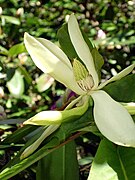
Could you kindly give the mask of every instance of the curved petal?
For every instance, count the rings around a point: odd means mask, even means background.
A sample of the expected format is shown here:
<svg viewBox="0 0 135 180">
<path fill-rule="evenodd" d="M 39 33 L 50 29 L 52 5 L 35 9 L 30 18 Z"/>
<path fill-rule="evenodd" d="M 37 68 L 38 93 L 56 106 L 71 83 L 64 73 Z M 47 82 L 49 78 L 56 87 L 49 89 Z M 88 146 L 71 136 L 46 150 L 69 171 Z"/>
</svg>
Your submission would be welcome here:
<svg viewBox="0 0 135 180">
<path fill-rule="evenodd" d="M 124 77 L 130 73 L 135 67 L 135 64 L 133 64 L 129 66 L 123 70 L 119 73 L 108 80 L 104 82 L 99 85 L 98 89 L 102 89 L 103 87 L 109 83 L 120 79 Z"/>
<path fill-rule="evenodd" d="M 83 62 L 86 66 L 89 72 L 92 76 L 94 81 L 94 85 L 93 89 L 98 86 L 99 81 L 97 71 L 96 73 L 95 66 L 93 60 L 93 58 L 91 54 L 90 50 L 88 46 L 84 40 L 84 39 L 80 30 L 79 27 L 78 23 L 74 15 L 75 14 L 72 14 L 69 19 L 68 22 L 68 29 L 71 41 L 78 55 Z"/>
<path fill-rule="evenodd" d="M 44 72 L 49 74 L 53 77 L 58 81 L 65 85 L 67 87 L 72 90 L 78 94 L 83 94 L 84 92 L 78 85 L 75 80 L 75 79 L 70 61 L 69 60 L 62 50 L 57 46 L 49 41 L 48 40 L 39 38 L 40 39 L 36 39 L 28 34 L 29 33 L 25 33 L 24 37 L 24 41 L 26 48 L 28 51 L 36 66 Z"/>
<path fill-rule="evenodd" d="M 135 124 L 127 111 L 122 105 L 115 101 L 105 92 L 101 90 L 97 91 L 96 91 L 91 95 L 94 101 L 94 114 L 95 122 L 97 126 L 103 135 L 111 141 L 119 145 L 135 147 Z"/>
</svg>

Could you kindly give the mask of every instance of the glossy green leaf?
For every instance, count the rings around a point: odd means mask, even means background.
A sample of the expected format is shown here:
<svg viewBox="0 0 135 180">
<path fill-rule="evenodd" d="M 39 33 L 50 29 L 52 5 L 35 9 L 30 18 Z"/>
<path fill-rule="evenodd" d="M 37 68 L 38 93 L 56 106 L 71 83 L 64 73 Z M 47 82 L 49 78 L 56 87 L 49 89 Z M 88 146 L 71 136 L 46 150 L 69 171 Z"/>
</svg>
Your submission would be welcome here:
<svg viewBox="0 0 135 180">
<path fill-rule="evenodd" d="M 11 80 L 7 82 L 7 86 L 9 90 L 13 97 L 18 98 L 22 97 L 21 96 L 24 92 L 24 82 L 23 78 L 21 74 L 18 70 L 16 70 L 14 75 Z"/>
<path fill-rule="evenodd" d="M 135 102 L 135 74 L 130 74 L 132 75 L 129 75 L 119 80 L 107 85 L 107 86 L 104 87 L 104 89 L 107 93 L 111 95 L 111 97 L 115 99 L 116 101 L 123 102 Z"/>
<path fill-rule="evenodd" d="M 18 129 L 13 133 L 12 134 L 7 136 L 7 138 L 3 139 L 5 140 L 1 142 L 2 145 L 6 144 L 15 143 L 21 141 L 22 141 L 23 138 L 28 134 L 38 128 L 35 126 L 28 125 L 23 127 L 19 129 Z"/>
<path fill-rule="evenodd" d="M 64 24 L 58 31 L 57 35 L 59 40 L 59 42 L 61 46 L 62 49 L 68 57 L 72 60 L 75 58 L 77 58 L 79 61 L 79 58 L 74 48 L 69 36 L 67 24 Z M 92 44 L 85 33 L 81 30 L 83 36 L 85 41 L 86 41 L 87 44 L 90 50 L 90 52 L 93 48 L 93 45 Z"/>
<path fill-rule="evenodd" d="M 79 59 L 79 58 L 71 42 L 68 32 L 67 24 L 65 24 L 59 29 L 57 34 L 60 45 L 62 49 L 68 57 L 72 60 L 75 58 Z"/>
<path fill-rule="evenodd" d="M 26 49 L 23 43 L 18 43 L 20 44 L 16 44 L 9 49 L 9 54 L 8 52 L 9 56 L 17 56 L 17 55 L 22 53 L 27 51 L 26 50 Z"/>
<path fill-rule="evenodd" d="M 36 179 L 39 180 L 43 179 L 46 180 L 79 180 L 78 161 L 77 163 L 76 147 L 74 141 L 71 142 L 60 148 L 51 153 L 50 154 L 39 161 L 37 171 L 37 175 Z"/>
<path fill-rule="evenodd" d="M 126 148 L 121 146 L 117 146 L 105 139 L 101 141 L 100 145 L 92 165 L 88 179 L 89 180 L 99 180 L 99 176 L 101 180 L 134 180 L 135 178 L 135 170 L 134 172 L 135 166 L 135 148 Z"/>
<path fill-rule="evenodd" d="M 77 120 L 73 120 L 70 122 L 63 123 L 62 126 L 64 129 L 64 130 L 67 134 L 68 137 L 70 134 L 75 132 L 85 127 L 88 127 L 90 132 L 91 130 L 91 125 L 93 128 L 94 124 L 94 120 L 93 116 L 92 107 L 88 107 L 90 108 L 82 115 L 84 116 L 82 116 L 78 119 Z"/>
<path fill-rule="evenodd" d="M 85 32 L 81 29 L 81 32 L 85 41 L 87 44 L 91 52 L 92 52 L 92 50 L 94 47 L 94 45 L 90 40 Z"/>
<path fill-rule="evenodd" d="M 93 48 L 92 51 L 91 51 L 95 66 L 95 68 L 98 74 L 99 78 L 100 80 L 101 78 L 101 69 L 104 63 L 103 57 L 101 56 L 96 48 Z"/>
<path fill-rule="evenodd" d="M 25 145 L 23 144 L 12 144 L 8 145 L 0 145 L 0 149 L 6 149 L 12 147 L 21 147 Z"/>
</svg>

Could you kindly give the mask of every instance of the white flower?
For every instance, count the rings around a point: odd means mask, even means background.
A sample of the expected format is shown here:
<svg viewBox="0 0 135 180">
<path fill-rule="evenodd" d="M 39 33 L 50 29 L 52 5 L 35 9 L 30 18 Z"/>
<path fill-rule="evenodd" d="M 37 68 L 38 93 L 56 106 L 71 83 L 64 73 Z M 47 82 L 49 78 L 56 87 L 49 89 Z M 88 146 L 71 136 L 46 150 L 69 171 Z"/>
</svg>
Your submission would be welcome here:
<svg viewBox="0 0 135 180">
<path fill-rule="evenodd" d="M 85 41 L 79 28 L 78 23 L 73 13 L 69 18 L 68 23 L 68 30 L 71 41 L 78 56 L 81 59 L 82 63 L 75 58 L 72 65 L 65 53 L 57 46 L 46 39 L 38 38 L 37 39 L 31 36 L 27 33 L 25 33 L 24 40 L 25 45 L 30 55 L 37 67 L 45 73 L 49 74 L 58 81 L 75 92 L 79 95 L 84 96 L 88 96 L 88 95 L 92 97 L 94 101 L 94 116 L 95 122 L 101 133 L 111 141 L 117 144 L 125 146 L 130 146 L 135 147 L 135 124 L 126 109 L 120 104 L 112 99 L 105 91 L 101 90 L 104 86 L 111 82 L 118 80 L 130 73 L 134 69 L 135 65 L 130 66 L 118 74 L 107 81 L 103 83 L 99 84 L 99 80 L 98 75 L 96 71 L 92 55 L 88 46 Z M 39 117 L 38 114 L 32 119 L 37 121 Z M 44 111 L 44 119 L 46 119 L 46 114 Z M 29 119 L 26 123 L 30 123 Z"/>
</svg>

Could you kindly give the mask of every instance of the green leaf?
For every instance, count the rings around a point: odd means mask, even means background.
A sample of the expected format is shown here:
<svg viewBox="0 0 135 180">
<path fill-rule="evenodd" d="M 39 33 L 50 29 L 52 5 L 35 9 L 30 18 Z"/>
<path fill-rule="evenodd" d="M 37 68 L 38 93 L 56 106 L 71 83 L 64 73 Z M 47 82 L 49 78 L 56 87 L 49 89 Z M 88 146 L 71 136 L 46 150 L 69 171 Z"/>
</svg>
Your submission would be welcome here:
<svg viewBox="0 0 135 180">
<path fill-rule="evenodd" d="M 51 153 L 47 156 L 39 161 L 37 171 L 37 175 L 36 179 L 39 180 L 43 179 L 46 180 L 70 180 L 79 180 L 78 161 L 77 163 L 76 147 L 74 141 L 73 141 L 69 143 Z"/>
<path fill-rule="evenodd" d="M 77 58 L 78 60 L 80 59 L 77 54 L 70 39 L 70 37 L 68 32 L 68 28 L 67 24 L 64 24 L 58 31 L 57 35 L 59 40 L 59 42 L 61 46 L 62 49 L 68 57 L 72 60 L 72 59 Z M 92 44 L 85 33 L 82 31 L 81 31 L 85 41 L 86 41 L 87 44 L 91 52 L 92 48 L 93 50 L 93 46 Z"/>
<path fill-rule="evenodd" d="M 58 31 L 57 35 L 59 40 L 60 45 L 62 49 L 68 57 L 72 60 L 75 58 L 77 58 L 79 61 L 79 58 L 72 44 L 68 33 L 68 29 L 67 24 L 64 24 Z"/>
<path fill-rule="evenodd" d="M 16 162 L 14 165 L 11 165 L 9 166 L 0 173 L 0 179 L 5 180 L 6 180 L 12 177 L 28 167 L 36 162 L 42 158 L 47 155 L 52 151 L 48 149 L 50 149 L 51 148 L 59 144 L 57 143 L 59 142 L 57 138 L 53 138 L 50 142 L 43 147 L 37 152 L 29 157 L 19 162 L 17 161 L 19 161 L 19 157 L 17 157 Z"/>
<path fill-rule="evenodd" d="M 30 75 L 27 71 L 26 68 L 20 65 L 19 68 L 27 83 L 30 85 L 32 84 L 32 79 Z"/>
<path fill-rule="evenodd" d="M 23 43 L 18 43 L 20 44 L 17 44 L 13 46 L 9 49 L 9 54 L 8 52 L 9 56 L 17 56 L 17 55 L 22 53 L 27 51 L 26 50 L 26 49 Z"/>
<path fill-rule="evenodd" d="M 24 122 L 26 120 L 24 119 L 20 119 L 22 118 L 18 119 L 5 119 L 0 121 L 0 124 L 18 124 L 19 122 L 19 124 Z"/>
<path fill-rule="evenodd" d="M 79 159 L 78 162 L 80 166 L 84 166 L 89 164 L 92 163 L 93 157 L 91 156 L 93 155 L 89 156 Z"/>
<path fill-rule="evenodd" d="M 91 52 L 92 50 L 94 47 L 94 46 L 88 37 L 86 33 L 82 30 L 81 30 L 83 37 L 88 46 Z"/>
<path fill-rule="evenodd" d="M 18 70 L 16 70 L 14 75 L 11 80 L 7 82 L 7 86 L 9 90 L 13 97 L 18 98 L 22 97 L 21 96 L 24 92 L 24 82 L 23 78 L 21 74 Z"/>
<path fill-rule="evenodd" d="M 9 161 L 1 170 L 1 172 L 4 170 L 8 169 L 7 168 L 12 166 L 12 167 L 21 162 L 21 155 L 24 150 L 29 146 L 32 144 L 40 137 L 44 130 L 44 128 L 40 127 L 35 127 L 31 126 L 32 127 L 26 126 L 26 129 L 21 128 L 23 129 L 20 133 L 19 135 L 19 130 L 9 136 L 9 139 L 7 136 L 7 138 L 3 143 L 2 141 L 1 145 L 13 145 L 17 143 L 23 143 L 23 146 L 14 158 Z M 48 148 L 48 142 L 45 142 L 45 143 Z M 27 140 L 27 143 L 24 145 L 25 140 Z M 18 173 L 17 171 L 16 174 Z M 31 128 L 33 127 L 33 129 Z M 37 129 L 34 129 L 35 128 Z M 16 137 L 17 136 L 19 137 Z"/>
<path fill-rule="evenodd" d="M 13 128 L 13 126 L 5 124 L 6 125 L 0 125 L 0 129 L 3 130 L 5 130 Z"/>
<path fill-rule="evenodd" d="M 92 107 L 89 107 L 89 108 L 81 117 L 76 120 L 73 119 L 71 122 L 67 122 L 62 124 L 62 126 L 64 129 L 64 130 L 67 134 L 68 137 L 70 134 L 75 132 L 83 128 L 89 126 L 87 127 L 91 127 L 92 124 L 92 126 L 94 125 L 93 122 L 94 120 L 93 115 L 93 111 Z M 90 130 L 92 128 L 89 128 L 89 132 Z"/>
<path fill-rule="evenodd" d="M 3 15 L 0 17 L 10 23 L 17 25 L 20 25 L 20 20 L 18 18 L 10 16 Z"/>
<path fill-rule="evenodd" d="M 101 78 L 101 69 L 104 63 L 103 57 L 101 56 L 96 48 L 93 48 L 92 51 L 91 51 L 95 66 L 95 68 L 98 74 L 99 78 L 100 80 Z"/>
<path fill-rule="evenodd" d="M 134 172 L 135 166 L 135 148 L 126 148 L 121 146 L 117 146 L 105 139 L 101 141 L 100 145 L 94 160 L 91 168 L 88 180 L 99 180 L 99 176 L 101 180 L 112 180 L 110 179 L 117 180 L 134 180 L 135 178 L 135 170 Z"/>
<path fill-rule="evenodd" d="M 4 55 L 8 55 L 8 51 L 5 47 L 1 46 L 0 47 L 0 54 Z"/>
<path fill-rule="evenodd" d="M 0 179 L 5 180 L 17 174 L 42 158 L 50 153 L 56 149 L 55 146 L 59 144 L 60 142 L 64 142 L 70 135 L 71 137 L 71 133 L 75 132 L 80 129 L 91 124 L 93 121 L 92 111 L 92 107 L 90 107 L 89 110 L 86 111 L 83 116 L 82 116 L 78 119 L 71 122 L 65 123 L 62 124 L 58 131 L 55 132 L 42 143 L 42 147 L 36 152 L 27 158 L 21 161 L 20 160 L 20 156 L 23 150 L 35 141 L 39 135 L 39 133 L 33 134 L 33 136 L 20 151 L 17 156 L 15 156 L 13 160 L 12 160 L 4 167 L 3 168 L 1 173 L 0 174 Z M 14 142 L 17 142 L 20 138 L 24 137 L 23 134 L 24 133 L 25 135 L 25 129 L 21 131 L 23 132 L 19 134 L 19 130 L 14 134 L 15 135 L 8 138 L 10 139 L 7 138 L 2 145 L 9 145 L 6 143 L 10 143 L 12 141 L 12 137 Z M 26 134 L 31 131 L 32 131 L 31 128 L 30 130 L 28 125 L 26 129 Z M 77 136 L 75 135 L 74 139 L 80 135 L 80 133 L 79 132 Z M 63 137 L 63 132 L 65 133 Z M 18 138 L 15 136 L 19 136 Z M 10 170 L 9 168 L 10 166 Z"/>
<path fill-rule="evenodd" d="M 26 126 L 25 126 L 17 130 L 13 133 L 12 134 L 7 136 L 7 138 L 3 139 L 5 140 L 0 143 L 3 145 L 10 144 L 11 143 L 15 143 L 21 141 L 22 141 L 23 138 L 28 134 L 38 128 L 35 126 L 28 125 Z"/>
<path fill-rule="evenodd" d="M 23 144 L 12 144 L 8 145 L 0 145 L 0 149 L 6 149 L 12 147 L 20 147 L 25 145 Z"/>
<path fill-rule="evenodd" d="M 132 75 L 129 75 L 119 80 L 109 84 L 103 88 L 108 94 L 110 94 L 111 97 L 117 101 L 122 102 L 135 102 L 135 74 L 130 74 Z"/>
</svg>

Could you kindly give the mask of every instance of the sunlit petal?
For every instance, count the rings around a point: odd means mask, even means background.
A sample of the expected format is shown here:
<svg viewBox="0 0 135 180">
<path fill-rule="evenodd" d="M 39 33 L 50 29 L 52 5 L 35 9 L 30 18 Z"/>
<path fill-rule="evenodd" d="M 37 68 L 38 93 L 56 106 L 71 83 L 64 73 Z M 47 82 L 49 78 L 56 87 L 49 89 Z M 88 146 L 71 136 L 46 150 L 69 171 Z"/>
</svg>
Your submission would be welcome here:
<svg viewBox="0 0 135 180">
<path fill-rule="evenodd" d="M 86 66 L 89 72 L 92 76 L 94 81 L 94 86 L 93 88 L 98 86 L 98 81 L 99 83 L 98 76 L 98 75 L 95 69 L 95 67 L 93 59 L 88 46 L 84 40 L 84 39 L 80 30 L 79 27 L 78 23 L 74 15 L 75 14 L 72 14 L 69 19 L 68 24 L 68 29 L 71 41 L 78 55 L 83 62 Z"/>
<path fill-rule="evenodd" d="M 99 129 L 103 135 L 111 141 L 119 145 L 135 147 L 135 124 L 127 111 L 122 105 L 115 101 L 105 92 L 101 90 L 97 91 L 96 91 L 91 95 L 94 101 L 94 116 L 96 124 Z"/>
<path fill-rule="evenodd" d="M 44 72 L 49 74 L 53 77 L 58 81 L 65 85 L 67 87 L 72 90 L 78 94 L 83 94 L 84 92 L 77 84 L 75 80 L 75 79 L 70 61 L 60 48 L 56 46 L 56 45 L 45 39 L 40 39 L 42 38 L 36 39 L 28 34 L 29 33 L 25 33 L 24 40 L 25 45 L 32 59 L 38 68 L 42 70 Z"/>
<path fill-rule="evenodd" d="M 98 89 L 102 89 L 103 87 L 109 83 L 120 79 L 124 77 L 130 73 L 130 71 L 131 73 L 134 68 L 135 68 L 135 64 L 133 64 L 129 66 L 123 70 L 119 73 L 108 80 L 104 82 L 99 85 Z"/>
<path fill-rule="evenodd" d="M 60 124 L 62 121 L 62 113 L 59 111 L 43 111 L 39 113 L 32 117 L 23 123 L 25 124 L 40 125 L 44 125 L 42 126 L 49 125 Z"/>
</svg>

